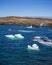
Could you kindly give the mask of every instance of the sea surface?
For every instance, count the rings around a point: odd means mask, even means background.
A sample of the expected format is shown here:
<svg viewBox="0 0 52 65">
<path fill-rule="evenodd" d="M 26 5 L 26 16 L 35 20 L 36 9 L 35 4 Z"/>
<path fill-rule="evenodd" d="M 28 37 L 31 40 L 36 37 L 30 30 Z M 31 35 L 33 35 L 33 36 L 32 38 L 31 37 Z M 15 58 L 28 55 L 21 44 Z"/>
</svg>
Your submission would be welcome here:
<svg viewBox="0 0 52 65">
<path fill-rule="evenodd" d="M 49 38 L 51 41 L 52 39 L 52 28 L 41 27 L 37 28 L 33 27 L 34 28 L 29 28 L 25 26 L 21 26 L 9 25 L 0 25 L 0 65 L 52 65 L 52 44 L 49 45 L 48 43 L 48 45 L 40 43 L 36 41 L 33 41 L 33 38 L 36 36 L 40 36 L 44 37 L 45 36 Z M 19 34 L 25 37 L 22 39 L 17 39 L 19 38 L 13 39 L 9 39 L 11 38 L 4 36 L 7 35 L 15 35 L 15 34 Z M 33 51 L 31 48 L 29 51 L 28 46 L 28 45 L 33 46 L 31 45 L 36 44 L 38 47 L 37 51 L 35 46 Z"/>
</svg>

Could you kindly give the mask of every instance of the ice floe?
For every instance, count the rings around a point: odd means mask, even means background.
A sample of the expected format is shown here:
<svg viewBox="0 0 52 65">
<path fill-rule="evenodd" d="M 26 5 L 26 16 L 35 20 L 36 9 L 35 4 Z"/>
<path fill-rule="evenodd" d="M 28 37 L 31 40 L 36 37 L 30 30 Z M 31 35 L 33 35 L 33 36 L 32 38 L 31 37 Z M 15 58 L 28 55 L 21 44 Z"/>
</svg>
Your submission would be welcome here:
<svg viewBox="0 0 52 65">
<path fill-rule="evenodd" d="M 31 45 L 33 46 L 28 45 L 27 48 L 29 50 L 39 50 L 39 46 L 36 44 Z"/>
<path fill-rule="evenodd" d="M 35 36 L 33 39 L 33 41 L 39 41 L 41 38 L 41 36 Z"/>
<path fill-rule="evenodd" d="M 5 35 L 7 38 L 12 39 L 23 39 L 25 37 L 20 34 L 15 34 L 13 35 Z"/>
<path fill-rule="evenodd" d="M 14 36 L 20 39 L 23 39 L 25 37 L 20 34 L 15 34 Z"/>
<path fill-rule="evenodd" d="M 18 30 L 19 32 L 23 32 L 28 33 L 33 32 L 35 31 L 23 30 Z"/>
<path fill-rule="evenodd" d="M 34 41 L 36 41 L 40 43 L 48 46 L 52 46 L 52 39 L 51 41 L 48 37 L 44 36 L 46 37 L 40 36 L 35 36 L 33 40 Z"/>
<path fill-rule="evenodd" d="M 5 35 L 6 37 L 10 39 L 14 39 L 16 37 L 13 35 Z"/>
<path fill-rule="evenodd" d="M 31 26 L 27 26 L 27 28 L 32 28 L 32 24 Z"/>
</svg>

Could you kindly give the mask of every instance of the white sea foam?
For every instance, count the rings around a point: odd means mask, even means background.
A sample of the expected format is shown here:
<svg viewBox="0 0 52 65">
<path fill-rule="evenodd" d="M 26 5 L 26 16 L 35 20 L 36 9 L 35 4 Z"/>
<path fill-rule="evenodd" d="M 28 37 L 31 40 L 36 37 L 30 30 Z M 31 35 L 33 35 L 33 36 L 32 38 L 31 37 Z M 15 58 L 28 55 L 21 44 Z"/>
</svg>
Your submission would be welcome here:
<svg viewBox="0 0 52 65">
<path fill-rule="evenodd" d="M 36 44 L 31 45 L 33 46 L 28 45 L 27 48 L 29 50 L 39 50 L 39 46 Z"/>
<path fill-rule="evenodd" d="M 24 32 L 29 33 L 29 32 L 33 32 L 35 31 L 23 30 L 17 30 L 20 32 Z"/>
</svg>

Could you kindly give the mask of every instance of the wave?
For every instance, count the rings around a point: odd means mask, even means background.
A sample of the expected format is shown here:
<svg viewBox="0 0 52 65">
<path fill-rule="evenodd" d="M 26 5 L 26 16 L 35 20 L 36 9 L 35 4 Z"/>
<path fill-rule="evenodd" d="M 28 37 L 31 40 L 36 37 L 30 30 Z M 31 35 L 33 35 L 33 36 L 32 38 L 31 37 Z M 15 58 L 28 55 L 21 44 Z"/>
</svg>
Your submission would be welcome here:
<svg viewBox="0 0 52 65">
<path fill-rule="evenodd" d="M 28 45 L 27 48 L 29 50 L 39 50 L 39 46 L 36 44 L 31 45 L 33 46 Z"/>
<path fill-rule="evenodd" d="M 5 35 L 7 38 L 12 39 L 23 39 L 25 37 L 20 34 L 16 34 L 14 35 Z"/>
<path fill-rule="evenodd" d="M 22 30 L 17 30 L 20 32 L 24 32 L 29 33 L 30 32 L 34 32 L 34 31 Z"/>
</svg>

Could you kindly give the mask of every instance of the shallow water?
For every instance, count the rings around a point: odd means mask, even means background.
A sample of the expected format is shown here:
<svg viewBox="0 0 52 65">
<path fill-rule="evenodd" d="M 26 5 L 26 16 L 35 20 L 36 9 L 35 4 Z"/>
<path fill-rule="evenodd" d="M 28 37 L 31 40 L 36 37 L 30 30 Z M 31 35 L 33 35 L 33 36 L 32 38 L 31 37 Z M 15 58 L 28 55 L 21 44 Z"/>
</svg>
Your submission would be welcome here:
<svg viewBox="0 0 52 65">
<path fill-rule="evenodd" d="M 24 26 L 15 26 L 9 25 L 11 26 L 6 25 L 8 26 L 4 25 L 0 25 L 0 65 L 52 65 L 52 46 L 47 46 L 40 43 L 36 41 L 33 41 L 33 37 L 36 36 L 45 36 L 52 40 L 52 30 L 51 32 L 52 28 L 38 27 L 40 28 L 28 28 Z M 24 39 L 15 39 L 13 40 L 6 37 L 4 36 L 7 35 L 15 35 L 16 34 L 20 34 L 24 36 Z M 36 51 L 37 50 L 30 50 L 30 52 L 27 48 L 28 45 L 32 45 L 31 46 L 34 44 L 37 44 L 40 50 Z"/>
</svg>

